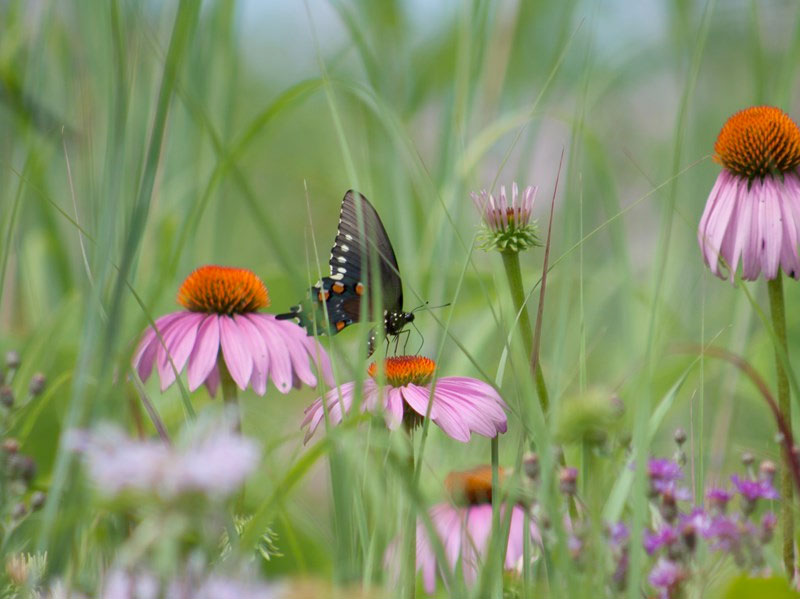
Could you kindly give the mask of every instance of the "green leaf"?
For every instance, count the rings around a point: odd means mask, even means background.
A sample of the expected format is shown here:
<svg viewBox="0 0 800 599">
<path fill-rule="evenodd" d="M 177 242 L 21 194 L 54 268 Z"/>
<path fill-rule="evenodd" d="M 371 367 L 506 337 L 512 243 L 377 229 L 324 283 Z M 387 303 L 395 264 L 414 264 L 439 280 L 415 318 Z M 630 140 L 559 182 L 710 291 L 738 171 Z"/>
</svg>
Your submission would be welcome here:
<svg viewBox="0 0 800 599">
<path fill-rule="evenodd" d="M 751 578 L 742 576 L 734 580 L 723 595 L 724 599 L 751 599 L 757 597 L 760 599 L 796 599 L 800 598 L 800 593 L 792 590 L 787 579 L 782 577 L 764 578 Z"/>
</svg>

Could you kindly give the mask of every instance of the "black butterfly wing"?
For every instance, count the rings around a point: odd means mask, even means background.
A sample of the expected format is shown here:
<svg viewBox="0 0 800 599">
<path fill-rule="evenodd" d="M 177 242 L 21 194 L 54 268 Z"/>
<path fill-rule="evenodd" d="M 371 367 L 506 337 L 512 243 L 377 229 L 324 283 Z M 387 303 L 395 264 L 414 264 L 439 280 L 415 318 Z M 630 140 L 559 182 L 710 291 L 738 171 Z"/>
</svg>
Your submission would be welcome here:
<svg viewBox="0 0 800 599">
<path fill-rule="evenodd" d="M 330 258 L 331 280 L 341 276 L 341 282 L 347 287 L 360 284 L 371 287 L 379 280 L 381 284 L 381 303 L 387 311 L 400 311 L 402 307 L 402 284 L 396 257 L 390 240 L 378 213 L 366 197 L 350 189 L 345 195 L 342 203 L 337 234 Z M 372 271 L 377 263 L 377 271 Z"/>
<path fill-rule="evenodd" d="M 361 319 L 361 299 L 374 297 L 367 292 L 377 279 L 381 281 L 381 301 L 384 311 L 397 312 L 402 310 L 402 286 L 395 254 L 385 229 L 375 209 L 361 193 L 351 190 L 346 193 L 342 202 L 337 233 L 330 257 L 331 274 L 320 281 L 310 290 L 310 305 L 293 306 L 290 313 L 278 315 L 278 318 L 296 318 L 311 334 L 313 330 L 312 322 L 317 321 L 317 334 L 326 332 L 333 334 Z M 320 324 L 325 322 L 323 302 L 326 309 L 331 327 L 327 332 Z"/>
</svg>

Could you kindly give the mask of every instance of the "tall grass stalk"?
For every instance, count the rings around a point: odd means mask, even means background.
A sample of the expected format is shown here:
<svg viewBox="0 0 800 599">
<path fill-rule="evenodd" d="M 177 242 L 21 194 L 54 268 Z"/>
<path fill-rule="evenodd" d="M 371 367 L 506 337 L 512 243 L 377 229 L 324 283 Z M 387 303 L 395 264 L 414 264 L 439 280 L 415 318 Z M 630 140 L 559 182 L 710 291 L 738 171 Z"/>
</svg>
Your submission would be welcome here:
<svg viewBox="0 0 800 599">
<path fill-rule="evenodd" d="M 778 342 L 775 352 L 778 404 L 780 412 L 787 423 L 791 424 L 791 395 L 788 377 L 782 363 L 781 354 L 788 352 L 787 332 L 782 279 L 783 274 L 780 270 L 775 278 L 767 282 L 773 328 Z M 793 481 L 789 464 L 785 463 L 781 471 L 780 493 L 781 499 L 782 553 L 785 570 L 790 577 L 794 576 L 795 567 L 794 548 L 794 520 Z"/>
</svg>

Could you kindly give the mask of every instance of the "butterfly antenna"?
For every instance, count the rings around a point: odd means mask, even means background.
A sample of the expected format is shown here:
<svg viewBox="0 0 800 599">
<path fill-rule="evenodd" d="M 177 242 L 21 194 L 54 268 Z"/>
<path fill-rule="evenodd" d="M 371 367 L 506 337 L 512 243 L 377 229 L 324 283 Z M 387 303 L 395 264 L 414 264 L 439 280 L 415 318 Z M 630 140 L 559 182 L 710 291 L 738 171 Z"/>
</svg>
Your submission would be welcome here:
<svg viewBox="0 0 800 599">
<path fill-rule="evenodd" d="M 444 304 L 436 306 L 429 306 L 429 301 L 426 301 L 425 303 L 415 308 L 410 312 L 414 313 L 423 310 L 430 310 L 442 308 L 446 307 L 451 305 L 451 301 Z"/>
<path fill-rule="evenodd" d="M 413 321 L 411 323 L 413 327 L 417 332 L 420 337 L 421 341 L 421 343 L 415 355 L 419 355 L 424 345 L 424 337 L 420 330 Z"/>
</svg>

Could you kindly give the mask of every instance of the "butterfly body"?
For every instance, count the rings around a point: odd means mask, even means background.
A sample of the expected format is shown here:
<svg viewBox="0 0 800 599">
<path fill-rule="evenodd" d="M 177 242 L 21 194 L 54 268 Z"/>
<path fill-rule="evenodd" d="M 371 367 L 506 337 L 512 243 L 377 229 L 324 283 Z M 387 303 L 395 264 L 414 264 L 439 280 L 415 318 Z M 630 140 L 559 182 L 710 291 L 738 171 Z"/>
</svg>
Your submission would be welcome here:
<svg viewBox="0 0 800 599">
<path fill-rule="evenodd" d="M 386 336 L 397 337 L 414 318 L 412 313 L 403 311 L 402 283 L 394 251 L 385 229 L 375 209 L 363 195 L 351 190 L 345 194 L 342 204 L 337 235 L 331 252 L 330 263 L 331 274 L 316 283 L 309 291 L 308 297 L 298 305 L 291 307 L 289 313 L 278 315 L 280 319 L 295 318 L 310 334 L 336 334 L 351 324 L 360 321 L 362 317 L 362 300 L 367 299 L 367 318 L 374 314 L 383 314 L 383 325 Z M 379 281 L 381 309 L 376 311 L 374 304 L 378 295 L 369 292 L 369 288 L 375 287 Z M 374 331 L 370 335 L 369 344 L 370 354 L 374 349 Z"/>
</svg>

